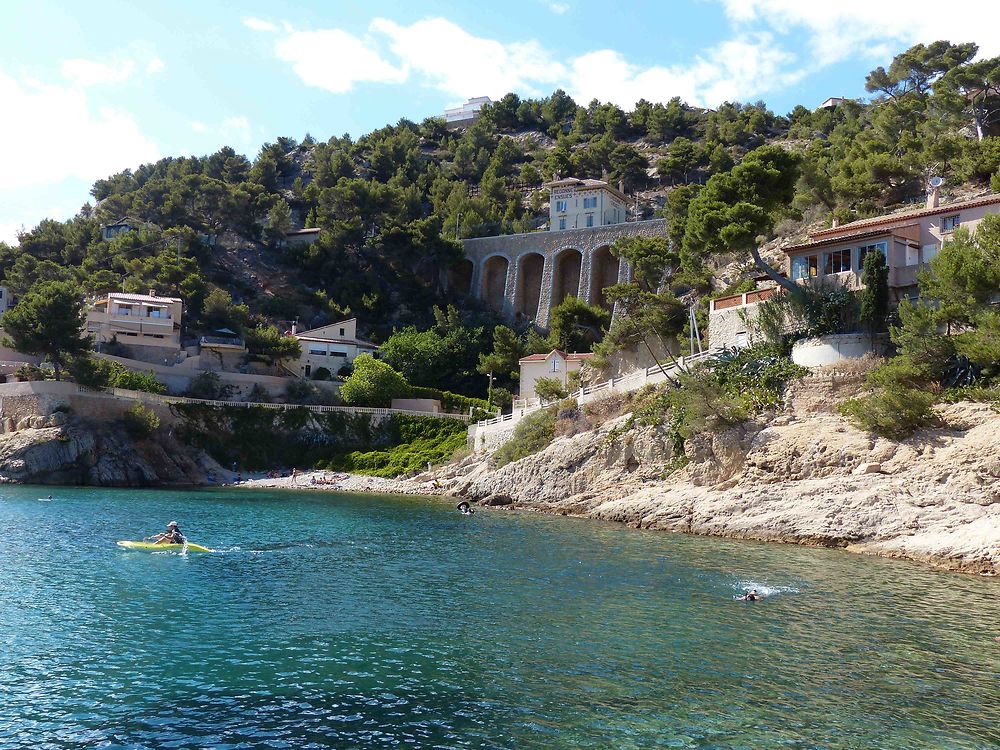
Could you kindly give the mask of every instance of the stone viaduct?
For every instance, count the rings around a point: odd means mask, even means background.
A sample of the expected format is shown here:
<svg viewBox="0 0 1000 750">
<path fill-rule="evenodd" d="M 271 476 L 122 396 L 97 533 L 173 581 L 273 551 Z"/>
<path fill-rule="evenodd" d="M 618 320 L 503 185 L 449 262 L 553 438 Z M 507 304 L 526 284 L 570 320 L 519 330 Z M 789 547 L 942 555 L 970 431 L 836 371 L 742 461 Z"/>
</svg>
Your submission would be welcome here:
<svg viewBox="0 0 1000 750">
<path fill-rule="evenodd" d="M 609 307 L 602 291 L 609 286 L 630 281 L 631 268 L 610 253 L 610 244 L 623 237 L 664 235 L 667 231 L 666 220 L 658 219 L 587 228 L 537 232 L 462 240 L 466 258 L 452 276 L 453 287 L 485 302 L 509 318 L 534 320 L 539 327 L 547 328 L 551 309 L 568 296 L 576 296 L 592 304 Z"/>
</svg>

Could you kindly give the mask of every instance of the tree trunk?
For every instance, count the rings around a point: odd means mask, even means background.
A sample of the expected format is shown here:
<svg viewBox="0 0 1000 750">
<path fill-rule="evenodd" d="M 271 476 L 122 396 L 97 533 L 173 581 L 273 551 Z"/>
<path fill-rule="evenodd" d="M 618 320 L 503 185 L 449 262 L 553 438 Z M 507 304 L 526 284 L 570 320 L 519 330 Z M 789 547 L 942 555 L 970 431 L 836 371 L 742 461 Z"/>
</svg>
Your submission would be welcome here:
<svg viewBox="0 0 1000 750">
<path fill-rule="evenodd" d="M 792 281 L 780 275 L 780 273 L 763 260 L 756 245 L 752 245 L 750 248 L 751 255 L 755 263 L 768 277 L 776 282 L 779 286 L 792 293 L 799 291 L 799 286 Z"/>
</svg>

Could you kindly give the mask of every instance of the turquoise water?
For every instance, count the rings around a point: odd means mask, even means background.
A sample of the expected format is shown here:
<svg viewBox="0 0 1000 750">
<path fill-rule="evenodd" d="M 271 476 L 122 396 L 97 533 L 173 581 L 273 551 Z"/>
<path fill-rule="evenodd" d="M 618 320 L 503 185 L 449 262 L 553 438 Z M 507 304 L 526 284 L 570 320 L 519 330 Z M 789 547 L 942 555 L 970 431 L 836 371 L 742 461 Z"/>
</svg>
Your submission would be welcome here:
<svg viewBox="0 0 1000 750">
<path fill-rule="evenodd" d="M 1000 581 L 940 573 L 902 562 L 859 557 L 836 551 L 675 536 L 569 519 L 489 511 L 462 518 L 447 501 L 251 491 L 180 492 L 7 487 L 0 497 L 0 748 L 154 747 L 288 748 L 996 748 L 1000 741 Z M 192 540 L 222 550 L 211 555 L 121 551 L 113 541 L 150 535 L 175 518 Z M 749 605 L 731 600 L 747 584 L 773 591 L 767 600 Z"/>
</svg>

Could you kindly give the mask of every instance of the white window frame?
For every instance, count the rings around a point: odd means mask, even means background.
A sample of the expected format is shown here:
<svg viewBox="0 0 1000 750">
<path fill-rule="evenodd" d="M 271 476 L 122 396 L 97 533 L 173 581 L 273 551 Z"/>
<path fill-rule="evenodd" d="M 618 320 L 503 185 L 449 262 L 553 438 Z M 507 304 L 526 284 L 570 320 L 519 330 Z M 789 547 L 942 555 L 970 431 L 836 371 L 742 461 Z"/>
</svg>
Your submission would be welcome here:
<svg viewBox="0 0 1000 750">
<path fill-rule="evenodd" d="M 857 267 L 858 271 L 863 270 L 864 257 L 867 252 L 876 249 L 881 250 L 888 264 L 888 241 L 879 241 L 861 246 L 857 247 Z"/>
<path fill-rule="evenodd" d="M 941 230 L 942 234 L 951 233 L 961 226 L 960 214 L 955 214 L 953 215 L 941 217 Z"/>
<path fill-rule="evenodd" d="M 550 364 L 549 373 L 556 373 L 560 372 L 560 361 L 557 357 L 550 360 Z"/>
</svg>

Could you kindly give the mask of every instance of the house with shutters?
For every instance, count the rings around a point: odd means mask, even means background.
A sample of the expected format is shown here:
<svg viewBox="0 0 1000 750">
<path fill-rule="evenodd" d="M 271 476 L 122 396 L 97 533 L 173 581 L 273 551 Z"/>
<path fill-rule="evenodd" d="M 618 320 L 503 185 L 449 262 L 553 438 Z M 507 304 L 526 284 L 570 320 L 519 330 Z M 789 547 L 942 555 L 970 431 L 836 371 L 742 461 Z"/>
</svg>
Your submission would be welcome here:
<svg viewBox="0 0 1000 750">
<path fill-rule="evenodd" d="M 580 371 L 584 363 L 594 355 L 590 353 L 568 353 L 555 349 L 547 354 L 535 354 L 519 359 L 520 373 L 520 391 L 519 398 L 526 401 L 536 397 L 535 384 L 541 378 L 557 379 L 564 388 L 568 388 L 569 382 L 568 378 L 571 373 Z"/>
<path fill-rule="evenodd" d="M 357 319 L 354 318 L 300 332 L 294 324 L 289 334 L 300 340 L 301 353 L 297 362 L 290 363 L 289 368 L 297 372 L 300 377 L 313 378 L 322 367 L 331 375 L 337 375 L 341 368 L 352 363 L 358 355 L 364 353 L 375 354 L 379 348 L 374 344 L 357 337 Z"/>
<path fill-rule="evenodd" d="M 784 248 L 786 259 L 785 274 L 799 284 L 839 284 L 854 290 L 862 288 L 861 276 L 865 257 L 871 252 L 881 252 L 886 258 L 889 274 L 890 301 L 895 305 L 904 298 L 915 298 L 918 293 L 918 274 L 952 237 L 957 229 L 964 228 L 974 233 L 980 222 L 988 215 L 1000 213 L 1000 194 L 989 194 L 966 200 L 941 204 L 936 188 L 922 207 L 818 230 L 809 235 L 807 241 Z M 779 292 L 773 288 L 765 288 L 743 294 L 712 299 L 710 311 L 710 344 L 711 348 L 745 346 L 749 343 L 746 319 L 755 317 L 757 305 Z"/>
</svg>

